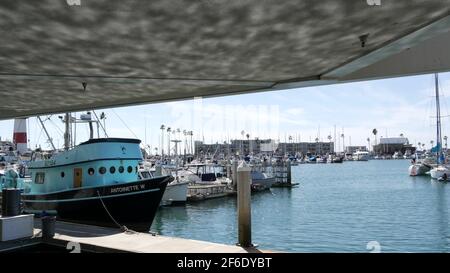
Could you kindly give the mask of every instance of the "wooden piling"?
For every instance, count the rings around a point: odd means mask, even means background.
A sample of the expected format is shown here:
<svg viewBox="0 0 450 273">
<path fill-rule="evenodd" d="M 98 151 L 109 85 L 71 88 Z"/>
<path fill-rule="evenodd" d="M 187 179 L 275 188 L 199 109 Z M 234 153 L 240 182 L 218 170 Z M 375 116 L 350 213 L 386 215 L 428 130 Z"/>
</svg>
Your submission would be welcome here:
<svg viewBox="0 0 450 273">
<path fill-rule="evenodd" d="M 232 163 L 232 182 L 233 190 L 236 191 L 237 189 L 237 173 L 238 163 L 236 159 L 234 159 Z"/>
<path fill-rule="evenodd" d="M 252 247 L 251 238 L 251 168 L 243 161 L 237 169 L 237 194 L 238 216 L 238 244 L 243 247 Z"/>
</svg>

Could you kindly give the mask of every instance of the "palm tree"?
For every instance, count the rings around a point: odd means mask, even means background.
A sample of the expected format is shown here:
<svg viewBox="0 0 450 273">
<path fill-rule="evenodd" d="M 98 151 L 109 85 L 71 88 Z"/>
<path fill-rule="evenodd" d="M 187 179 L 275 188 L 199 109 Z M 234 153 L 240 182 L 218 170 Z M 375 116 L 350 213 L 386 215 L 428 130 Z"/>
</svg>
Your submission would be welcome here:
<svg viewBox="0 0 450 273">
<path fill-rule="evenodd" d="M 445 142 L 445 148 L 447 151 L 447 142 L 448 138 L 449 137 L 445 136 L 443 138 Z"/>
<path fill-rule="evenodd" d="M 330 132 L 330 136 L 329 134 L 327 138 L 329 141 L 329 149 L 331 150 L 329 150 L 331 154 L 332 150 L 331 147 L 331 143 L 332 137 Z M 334 148 L 334 145 L 333 146 Z"/>
<path fill-rule="evenodd" d="M 147 149 L 148 147 L 148 152 L 150 156 L 152 152 L 152 150 L 151 145 L 148 145 L 147 143 L 146 148 L 143 149 Z"/>
<path fill-rule="evenodd" d="M 433 147 L 434 141 L 432 140 L 430 141 L 431 147 L 432 149 Z"/>
<path fill-rule="evenodd" d="M 244 144 L 243 143 L 243 139 L 242 139 L 241 140 L 241 156 L 244 152 L 244 147 L 243 149 Z M 246 135 L 245 134 L 245 131 L 243 130 L 242 129 L 241 134 L 242 138 Z"/>
<path fill-rule="evenodd" d="M 368 145 L 368 149 L 370 152 L 370 137 L 367 138 Z"/>
<path fill-rule="evenodd" d="M 185 130 L 183 130 L 184 140 L 184 154 L 186 154 L 187 142 L 187 131 Z"/>
<path fill-rule="evenodd" d="M 161 149 L 162 156 L 164 156 L 164 135 L 165 125 L 161 125 L 160 130 L 161 128 L 161 145 L 160 149 Z"/>
<path fill-rule="evenodd" d="M 376 128 L 375 127 L 372 131 L 373 134 L 375 138 L 375 147 L 377 144 L 377 140 L 376 136 L 378 132 Z"/>
<path fill-rule="evenodd" d="M 177 130 L 175 129 L 173 129 L 171 133 L 172 133 L 174 141 L 175 140 L 177 140 Z M 174 149 L 174 154 L 176 152 Z"/>
<path fill-rule="evenodd" d="M 170 157 L 170 133 L 172 132 L 171 127 L 167 127 L 168 144 L 168 150 L 167 148 L 168 152 L 168 156 Z"/>
<path fill-rule="evenodd" d="M 421 142 L 418 142 L 418 146 L 420 149 L 421 145 Z"/>
<path fill-rule="evenodd" d="M 193 131 L 189 131 L 187 132 L 190 137 L 190 142 L 189 149 L 191 154 L 194 154 L 193 139 Z"/>
<path fill-rule="evenodd" d="M 177 128 L 176 132 L 177 130 L 177 140 L 180 140 L 181 138 L 181 129 L 179 128 Z M 179 145 L 179 149 L 181 149 L 181 145 Z M 179 150 L 179 154 L 181 154 L 181 150 Z"/>
<path fill-rule="evenodd" d="M 345 153 L 345 136 L 342 132 L 341 136 L 342 140 L 343 153 Z"/>
<path fill-rule="evenodd" d="M 252 151 L 249 139 L 250 137 L 249 133 L 247 133 L 246 136 L 248 143 L 249 147 L 248 145 L 249 149 L 249 155 Z"/>
</svg>

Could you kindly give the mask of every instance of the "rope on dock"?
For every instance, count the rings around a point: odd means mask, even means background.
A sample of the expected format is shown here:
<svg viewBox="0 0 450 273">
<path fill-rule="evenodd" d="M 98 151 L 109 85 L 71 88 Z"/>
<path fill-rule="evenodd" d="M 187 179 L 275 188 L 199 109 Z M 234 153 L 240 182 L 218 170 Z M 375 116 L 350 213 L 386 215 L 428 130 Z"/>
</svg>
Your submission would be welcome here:
<svg viewBox="0 0 450 273">
<path fill-rule="evenodd" d="M 112 221 L 118 226 L 121 231 L 125 233 L 134 234 L 139 233 L 135 231 L 127 228 L 125 225 L 120 225 L 111 214 L 104 203 L 102 197 L 97 189 L 97 195 L 98 195 L 103 207 L 109 216 Z"/>
</svg>

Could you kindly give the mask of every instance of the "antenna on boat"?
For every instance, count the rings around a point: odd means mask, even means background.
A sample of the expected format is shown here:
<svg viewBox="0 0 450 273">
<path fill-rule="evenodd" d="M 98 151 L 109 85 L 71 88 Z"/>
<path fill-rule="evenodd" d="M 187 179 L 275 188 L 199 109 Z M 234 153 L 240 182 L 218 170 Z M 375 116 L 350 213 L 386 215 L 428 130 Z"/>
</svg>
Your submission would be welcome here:
<svg viewBox="0 0 450 273">
<path fill-rule="evenodd" d="M 102 129 L 104 133 L 105 137 L 108 137 L 108 135 L 106 131 L 105 120 L 106 120 L 106 116 L 104 112 L 101 113 L 99 118 L 94 110 L 92 110 L 92 111 L 96 118 L 97 122 L 97 129 L 99 125 Z M 102 125 L 101 120 L 103 120 L 103 124 Z M 98 136 L 100 139 L 100 136 L 98 132 Z"/>
<path fill-rule="evenodd" d="M 64 122 L 65 122 L 64 142 L 64 148 L 65 150 L 69 150 L 70 148 L 70 113 L 66 113 L 65 116 Z"/>
</svg>

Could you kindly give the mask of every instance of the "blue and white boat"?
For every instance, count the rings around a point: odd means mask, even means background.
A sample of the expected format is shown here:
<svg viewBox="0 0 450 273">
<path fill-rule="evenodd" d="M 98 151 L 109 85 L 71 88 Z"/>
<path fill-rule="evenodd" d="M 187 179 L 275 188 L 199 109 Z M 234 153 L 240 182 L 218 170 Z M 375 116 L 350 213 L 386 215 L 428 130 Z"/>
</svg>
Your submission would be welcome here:
<svg viewBox="0 0 450 273">
<path fill-rule="evenodd" d="M 60 219 L 70 221 L 103 226 L 113 226 L 120 225 L 138 231 L 149 231 L 152 222 L 168 182 L 172 181 L 173 177 L 167 176 L 145 179 L 139 178 L 138 169 L 139 163 L 143 160 L 139 145 L 140 140 L 134 139 L 106 138 L 91 139 L 69 150 L 58 153 L 47 160 L 35 161 L 30 162 L 28 168 L 32 178 L 25 182 L 22 196 L 25 211 L 30 213 L 55 212 Z"/>
<path fill-rule="evenodd" d="M 137 231 L 148 232 L 167 185 L 173 180 L 173 176 L 166 176 L 143 178 L 139 176 L 138 168 L 143 159 L 138 139 L 110 138 L 92 138 L 92 132 L 90 139 L 72 148 L 70 144 L 69 123 L 72 118 L 69 114 L 66 114 L 65 150 L 57 152 L 48 158 L 35 159 L 28 163 L 29 177 L 24 177 L 18 174 L 14 176 L 14 169 L 6 173 L 2 180 L 23 189 L 22 197 L 25 213 L 56 214 L 60 220 L 103 226 L 124 227 Z"/>
</svg>

